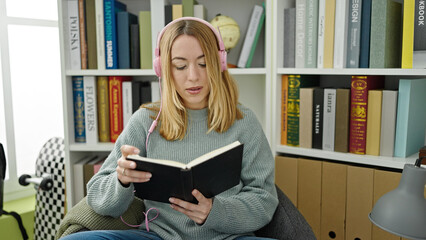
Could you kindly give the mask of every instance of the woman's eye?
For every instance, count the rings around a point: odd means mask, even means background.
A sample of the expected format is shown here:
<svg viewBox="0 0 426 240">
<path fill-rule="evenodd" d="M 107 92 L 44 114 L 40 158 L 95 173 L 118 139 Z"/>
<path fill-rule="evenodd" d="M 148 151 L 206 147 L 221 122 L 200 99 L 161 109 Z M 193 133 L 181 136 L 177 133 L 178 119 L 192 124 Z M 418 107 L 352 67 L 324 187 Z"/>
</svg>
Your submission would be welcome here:
<svg viewBox="0 0 426 240">
<path fill-rule="evenodd" d="M 186 66 L 185 65 L 183 66 L 176 66 L 176 69 L 179 70 L 184 70 Z"/>
<path fill-rule="evenodd" d="M 199 66 L 204 67 L 206 67 L 206 63 L 199 63 Z"/>
</svg>

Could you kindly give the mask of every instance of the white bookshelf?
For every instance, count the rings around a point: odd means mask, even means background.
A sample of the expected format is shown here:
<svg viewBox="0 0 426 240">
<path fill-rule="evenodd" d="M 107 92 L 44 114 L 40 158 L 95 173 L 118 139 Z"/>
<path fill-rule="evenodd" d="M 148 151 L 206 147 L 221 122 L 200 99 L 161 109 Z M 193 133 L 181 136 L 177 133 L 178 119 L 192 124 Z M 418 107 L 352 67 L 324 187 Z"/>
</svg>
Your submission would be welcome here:
<svg viewBox="0 0 426 240">
<path fill-rule="evenodd" d="M 395 68 L 391 69 L 349 68 L 329 68 L 325 69 L 313 68 L 283 68 L 283 43 L 285 31 L 282 31 L 283 26 L 283 13 L 285 8 L 295 7 L 295 0 L 278 0 L 273 2 L 273 33 L 272 46 L 275 50 L 270 54 L 273 59 L 272 77 L 272 115 L 272 122 L 273 142 L 272 147 L 276 155 L 285 154 L 294 155 L 302 158 L 304 157 L 337 161 L 345 163 L 365 165 L 397 169 L 401 170 L 407 162 L 413 164 L 418 155 L 418 153 L 406 158 L 388 157 L 364 155 L 326 151 L 315 149 L 309 149 L 296 147 L 284 146 L 280 144 L 281 116 L 280 117 L 281 107 L 281 75 L 294 74 L 319 75 L 320 79 L 341 76 L 348 79 L 351 75 L 385 75 L 385 84 L 393 84 L 397 83 L 398 79 L 419 77 L 426 78 L 426 69 L 405 69 Z"/>
<path fill-rule="evenodd" d="M 61 41 L 61 62 L 63 103 L 64 111 L 66 170 L 66 179 L 67 189 L 73 189 L 73 164 L 86 155 L 102 153 L 106 154 L 113 149 L 114 143 L 83 144 L 74 142 L 74 122 L 73 115 L 72 76 L 132 76 L 138 79 L 156 79 L 153 69 L 129 69 L 107 70 L 98 69 L 84 70 L 70 70 L 68 60 L 66 22 L 67 7 L 66 0 L 58 0 L 60 43 Z M 264 35 L 259 40 L 251 68 L 243 69 L 228 69 L 236 80 L 240 91 L 240 102 L 249 107 L 254 111 L 262 125 L 268 139 L 272 145 L 271 107 L 272 101 L 271 95 L 272 81 L 272 58 L 270 54 L 272 50 L 272 0 L 266 0 L 266 16 L 263 31 Z M 241 35 L 238 45 L 228 53 L 228 62 L 236 65 L 242 45 L 252 10 L 255 4 L 261 5 L 263 0 L 247 0 L 218 0 L 214 1 L 198 0 L 198 4 L 202 4 L 207 8 L 208 20 L 212 19 L 218 13 L 230 16 L 236 20 L 240 27 Z M 160 29 L 164 24 L 164 7 L 165 3 L 174 4 L 180 4 L 181 0 L 120 0 L 127 5 L 128 11 L 136 14 L 142 10 L 156 11 L 151 16 L 152 28 Z M 75 199 L 71 191 L 67 191 L 67 204 L 69 209 L 77 203 L 80 199 Z M 152 44 L 154 49 L 157 38 L 157 32 L 152 31 Z"/>
</svg>

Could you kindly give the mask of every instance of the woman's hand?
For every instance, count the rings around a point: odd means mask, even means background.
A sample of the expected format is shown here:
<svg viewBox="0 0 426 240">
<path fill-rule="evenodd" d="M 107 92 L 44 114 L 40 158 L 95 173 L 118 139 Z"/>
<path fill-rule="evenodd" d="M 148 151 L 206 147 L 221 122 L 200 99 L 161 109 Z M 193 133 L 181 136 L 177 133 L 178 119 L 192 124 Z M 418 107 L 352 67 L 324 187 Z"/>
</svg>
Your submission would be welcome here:
<svg viewBox="0 0 426 240">
<path fill-rule="evenodd" d="M 170 198 L 169 200 L 171 203 L 171 207 L 175 210 L 180 212 L 186 215 L 195 222 L 200 225 L 204 223 L 208 216 L 212 208 L 212 202 L 213 202 L 212 198 L 206 198 L 202 195 L 203 194 L 196 189 L 192 191 L 192 195 L 198 200 L 198 204 L 195 204 L 188 202 L 175 198 Z"/>
<path fill-rule="evenodd" d="M 127 186 L 132 182 L 145 182 L 149 181 L 151 177 L 151 173 L 137 170 L 133 170 L 136 168 L 136 163 L 132 161 L 126 160 L 127 155 L 137 154 L 141 151 L 135 147 L 127 145 L 123 145 L 120 149 L 122 154 L 122 156 L 117 162 L 118 165 L 116 169 L 117 173 L 117 176 L 122 185 Z"/>
</svg>

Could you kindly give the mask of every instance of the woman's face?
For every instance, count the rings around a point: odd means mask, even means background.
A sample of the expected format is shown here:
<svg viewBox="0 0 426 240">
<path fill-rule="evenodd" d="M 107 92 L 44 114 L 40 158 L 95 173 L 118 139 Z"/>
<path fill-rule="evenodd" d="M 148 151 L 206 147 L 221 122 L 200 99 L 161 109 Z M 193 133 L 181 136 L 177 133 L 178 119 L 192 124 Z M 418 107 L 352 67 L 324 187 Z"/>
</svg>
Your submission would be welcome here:
<svg viewBox="0 0 426 240">
<path fill-rule="evenodd" d="M 193 109 L 201 109 L 207 107 L 208 101 L 208 96 L 210 91 L 210 87 L 207 76 L 205 56 L 198 41 L 195 37 L 187 35 L 181 35 L 174 40 L 171 51 L 171 66 L 174 83 L 178 93 L 183 100 L 183 103 L 186 108 Z"/>
</svg>

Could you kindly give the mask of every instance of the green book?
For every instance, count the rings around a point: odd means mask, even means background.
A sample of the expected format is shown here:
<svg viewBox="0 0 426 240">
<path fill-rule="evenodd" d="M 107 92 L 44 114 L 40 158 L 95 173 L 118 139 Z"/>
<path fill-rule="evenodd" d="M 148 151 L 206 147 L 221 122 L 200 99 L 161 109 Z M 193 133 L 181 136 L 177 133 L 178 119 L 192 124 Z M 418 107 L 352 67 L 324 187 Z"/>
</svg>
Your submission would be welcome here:
<svg viewBox="0 0 426 240">
<path fill-rule="evenodd" d="M 306 26 L 305 29 L 305 65 L 304 63 L 305 68 L 317 68 L 317 52 L 318 30 L 318 14 L 319 4 L 317 0 L 306 0 L 306 18 L 305 22 Z"/>
<path fill-rule="evenodd" d="M 401 25 L 402 21 L 402 4 L 391 0 L 376 0 L 372 1 L 371 20 L 370 52 L 370 68 L 401 68 L 401 41 L 402 29 Z"/>
<path fill-rule="evenodd" d="M 246 68 L 250 68 L 251 66 L 251 65 L 255 51 L 259 37 L 264 24 L 265 16 L 265 2 L 263 2 L 262 6 L 263 10 L 262 14 L 260 18 L 259 22 L 253 42 L 248 59 L 247 58 Z"/>
<path fill-rule="evenodd" d="M 287 115 L 287 146 L 294 146 L 299 147 L 299 117 L 300 111 L 299 107 L 300 101 L 300 87 L 310 87 L 318 85 L 318 77 L 309 75 L 288 75 L 288 92 Z"/>
<path fill-rule="evenodd" d="M 192 0 L 182 0 L 183 12 L 183 16 L 186 17 L 186 16 L 190 17 L 194 17 L 194 4 L 197 4 L 196 1 Z"/>
<path fill-rule="evenodd" d="M 140 65 L 141 69 L 152 69 L 152 57 L 151 24 L 151 12 L 149 11 L 140 11 L 139 14 L 139 24 L 140 30 L 139 28 L 140 40 Z"/>
</svg>

